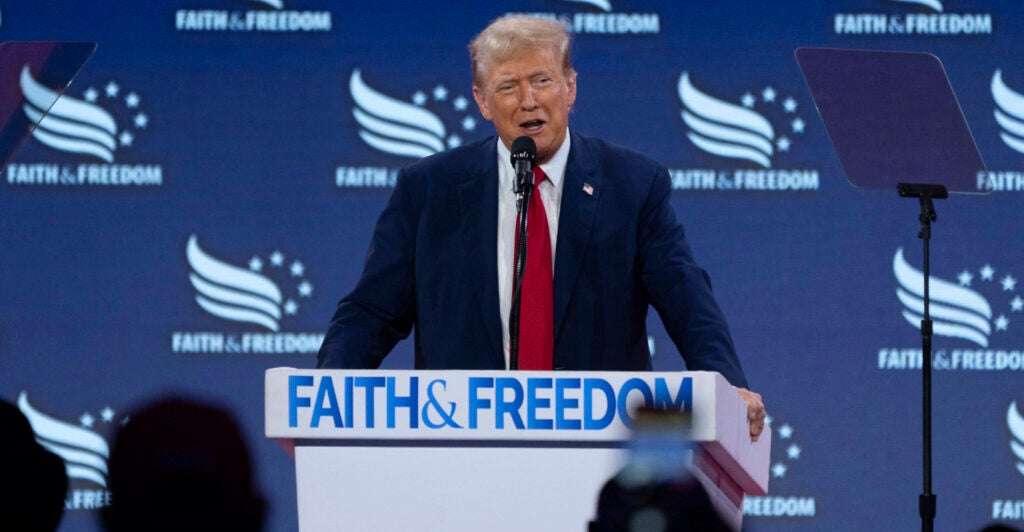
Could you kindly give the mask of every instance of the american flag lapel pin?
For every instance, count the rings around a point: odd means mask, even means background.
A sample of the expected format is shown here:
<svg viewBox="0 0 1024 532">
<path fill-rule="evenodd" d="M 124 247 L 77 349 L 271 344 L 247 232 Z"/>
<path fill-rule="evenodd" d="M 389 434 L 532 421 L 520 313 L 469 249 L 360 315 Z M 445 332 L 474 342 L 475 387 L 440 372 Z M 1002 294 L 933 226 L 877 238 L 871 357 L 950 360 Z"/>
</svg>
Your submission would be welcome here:
<svg viewBox="0 0 1024 532">
<path fill-rule="evenodd" d="M 582 187 L 583 192 L 587 194 L 589 196 L 593 196 L 594 192 L 594 190 L 593 186 L 588 183 L 584 183 Z"/>
</svg>

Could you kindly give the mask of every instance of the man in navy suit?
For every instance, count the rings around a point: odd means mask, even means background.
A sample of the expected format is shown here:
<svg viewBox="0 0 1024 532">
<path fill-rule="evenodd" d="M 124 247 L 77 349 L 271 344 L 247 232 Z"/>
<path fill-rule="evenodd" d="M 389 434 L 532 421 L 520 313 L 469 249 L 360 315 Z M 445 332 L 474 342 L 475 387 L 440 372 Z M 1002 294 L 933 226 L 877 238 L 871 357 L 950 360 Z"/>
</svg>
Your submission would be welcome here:
<svg viewBox="0 0 1024 532">
<path fill-rule="evenodd" d="M 474 80 L 473 93 L 483 117 L 494 123 L 498 136 L 425 158 L 401 171 L 393 193 L 376 226 L 361 279 L 354 290 L 340 302 L 318 356 L 318 368 L 375 368 L 395 345 L 415 328 L 415 365 L 422 369 L 506 369 L 509 361 L 509 315 L 516 216 L 510 148 L 514 139 L 527 135 L 537 144 L 536 163 L 547 177 L 536 186 L 549 234 L 553 260 L 553 346 L 549 370 L 649 370 L 651 366 L 645 322 L 649 306 L 654 306 L 690 370 L 719 371 L 747 402 L 752 438 L 756 439 L 763 427 L 765 412 L 760 396 L 748 390 L 724 317 L 713 297 L 706 273 L 696 265 L 670 203 L 670 180 L 665 167 L 635 152 L 568 131 L 568 115 L 577 95 L 576 74 L 569 60 L 569 37 L 561 23 L 509 15 L 494 22 L 470 44 Z"/>
</svg>

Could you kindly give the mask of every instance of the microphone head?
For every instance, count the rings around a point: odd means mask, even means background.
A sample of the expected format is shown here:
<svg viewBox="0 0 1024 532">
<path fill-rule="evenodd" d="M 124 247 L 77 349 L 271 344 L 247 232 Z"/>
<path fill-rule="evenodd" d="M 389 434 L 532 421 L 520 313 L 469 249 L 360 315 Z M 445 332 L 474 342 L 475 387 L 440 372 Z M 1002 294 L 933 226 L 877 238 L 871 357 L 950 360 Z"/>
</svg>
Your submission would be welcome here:
<svg viewBox="0 0 1024 532">
<path fill-rule="evenodd" d="M 514 140 L 511 146 L 511 161 L 514 167 L 517 161 L 528 161 L 531 163 L 535 162 L 537 148 L 533 139 L 528 136 L 520 136 Z"/>
</svg>

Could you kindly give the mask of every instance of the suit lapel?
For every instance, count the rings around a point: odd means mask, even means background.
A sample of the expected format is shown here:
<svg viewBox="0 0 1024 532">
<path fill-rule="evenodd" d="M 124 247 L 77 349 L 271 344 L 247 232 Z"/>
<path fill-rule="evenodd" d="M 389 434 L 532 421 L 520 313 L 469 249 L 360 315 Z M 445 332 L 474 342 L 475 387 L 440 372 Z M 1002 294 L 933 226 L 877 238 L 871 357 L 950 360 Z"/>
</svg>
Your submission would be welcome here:
<svg viewBox="0 0 1024 532">
<path fill-rule="evenodd" d="M 502 337 L 499 299 L 497 281 L 497 241 L 498 173 L 495 141 L 483 143 L 481 150 L 474 160 L 479 162 L 472 166 L 467 179 L 457 185 L 464 240 L 465 254 L 457 260 L 479 260 L 479 267 L 471 269 L 470 284 L 484 323 L 487 335 L 491 342 L 496 367 L 505 367 L 504 354 L 501 344 Z"/>
<path fill-rule="evenodd" d="M 593 155 L 582 137 L 573 134 L 565 174 L 559 218 L 554 277 L 554 328 L 556 344 L 563 320 L 581 267 L 590 241 L 598 202 L 602 188 L 600 173 L 596 171 Z"/>
</svg>

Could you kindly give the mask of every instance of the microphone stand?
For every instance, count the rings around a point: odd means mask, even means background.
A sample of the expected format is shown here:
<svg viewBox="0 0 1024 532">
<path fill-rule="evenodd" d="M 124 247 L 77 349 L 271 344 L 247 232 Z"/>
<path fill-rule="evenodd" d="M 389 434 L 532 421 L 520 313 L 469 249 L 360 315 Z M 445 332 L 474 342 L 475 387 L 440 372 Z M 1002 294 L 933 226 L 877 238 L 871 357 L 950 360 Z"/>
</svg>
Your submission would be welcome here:
<svg viewBox="0 0 1024 532">
<path fill-rule="evenodd" d="M 521 307 L 521 290 L 527 255 L 528 217 L 530 200 L 534 186 L 532 170 L 524 172 L 517 172 L 516 181 L 516 205 L 518 216 L 518 236 L 515 246 L 515 254 L 513 278 L 513 290 L 509 320 L 510 353 L 509 370 L 519 370 L 518 361 L 520 321 Z"/>
</svg>

